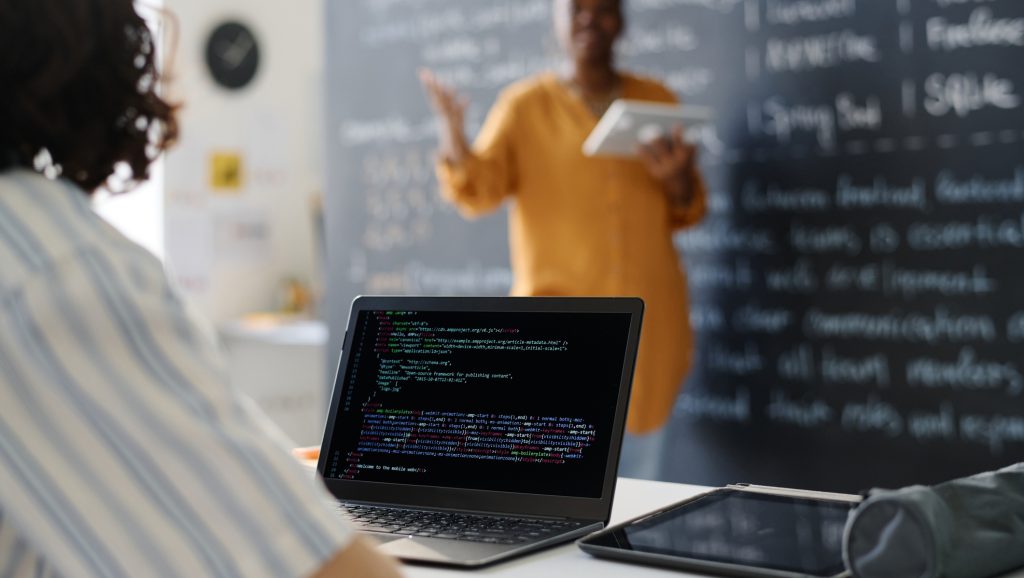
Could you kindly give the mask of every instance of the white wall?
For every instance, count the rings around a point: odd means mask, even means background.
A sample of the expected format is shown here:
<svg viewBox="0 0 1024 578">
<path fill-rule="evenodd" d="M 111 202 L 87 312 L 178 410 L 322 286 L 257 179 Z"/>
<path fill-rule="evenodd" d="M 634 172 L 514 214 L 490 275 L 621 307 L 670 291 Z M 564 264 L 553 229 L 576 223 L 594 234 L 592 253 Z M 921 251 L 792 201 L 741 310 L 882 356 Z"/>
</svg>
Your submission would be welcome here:
<svg viewBox="0 0 1024 578">
<path fill-rule="evenodd" d="M 169 272 L 203 313 L 218 323 L 252 311 L 274 309 L 282 279 L 293 275 L 309 282 L 317 274 L 310 211 L 310 196 L 323 190 L 322 129 L 323 36 L 322 27 L 323 0 L 278 1 L 274 0 L 166 0 L 165 7 L 178 18 L 178 42 L 172 65 L 172 98 L 184 104 L 180 114 L 182 135 L 179 145 L 167 156 L 165 168 L 166 258 Z M 219 21 L 227 19 L 245 22 L 258 36 L 261 54 L 260 70 L 252 84 L 233 92 L 217 87 L 205 69 L 204 58 L 206 36 Z M 209 185 L 209 156 L 216 151 L 234 151 L 243 155 L 243 186 L 234 194 L 219 194 Z M 238 231 L 256 232 L 254 236 L 239 239 Z"/>
<path fill-rule="evenodd" d="M 294 276 L 308 282 L 319 276 L 309 198 L 324 189 L 322 106 L 324 56 L 322 22 L 323 0 L 165 0 L 165 6 L 178 19 L 177 49 L 171 63 L 171 99 L 180 102 L 181 139 L 165 161 L 165 265 L 188 299 L 221 329 L 230 383 L 251 396 L 297 445 L 317 444 L 322 434 L 325 400 L 325 336 L 305 330 L 302 340 L 289 337 L 297 327 L 260 328 L 232 321 L 247 313 L 277 309 L 283 279 Z M 254 82 L 236 92 L 218 87 L 207 72 L 205 62 L 206 36 L 222 20 L 242 21 L 256 33 L 262 59 Z M 210 155 L 215 152 L 234 152 L 243 156 L 242 186 L 236 191 L 215 191 L 210 183 Z M 240 238 L 238 231 L 256 232 Z"/>
<path fill-rule="evenodd" d="M 160 259 L 164 256 L 163 185 L 163 160 L 159 159 L 150 166 L 150 178 L 126 194 L 111 195 L 100 190 L 92 196 L 92 205 L 94 210 L 127 237 L 148 250 Z"/>
</svg>

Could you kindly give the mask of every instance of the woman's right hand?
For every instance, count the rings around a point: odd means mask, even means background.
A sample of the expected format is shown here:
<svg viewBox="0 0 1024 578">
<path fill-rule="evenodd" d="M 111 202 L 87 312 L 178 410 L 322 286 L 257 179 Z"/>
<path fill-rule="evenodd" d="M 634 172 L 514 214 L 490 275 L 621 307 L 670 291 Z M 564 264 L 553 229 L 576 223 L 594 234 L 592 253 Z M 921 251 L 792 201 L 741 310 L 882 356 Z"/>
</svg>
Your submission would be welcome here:
<svg viewBox="0 0 1024 578">
<path fill-rule="evenodd" d="M 431 105 L 439 121 L 440 139 L 440 153 L 446 161 L 457 164 L 463 160 L 471 154 L 469 144 L 465 136 L 464 125 L 465 112 L 469 104 L 468 99 L 458 94 L 451 88 L 441 83 L 429 69 L 421 69 L 419 74 L 420 80 L 428 94 Z"/>
</svg>

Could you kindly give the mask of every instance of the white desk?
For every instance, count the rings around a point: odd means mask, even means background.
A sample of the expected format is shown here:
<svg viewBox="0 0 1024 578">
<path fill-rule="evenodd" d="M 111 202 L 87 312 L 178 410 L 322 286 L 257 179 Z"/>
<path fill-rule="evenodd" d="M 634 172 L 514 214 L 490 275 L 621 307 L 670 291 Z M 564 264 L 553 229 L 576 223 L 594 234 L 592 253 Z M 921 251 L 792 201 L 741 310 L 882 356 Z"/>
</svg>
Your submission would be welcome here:
<svg viewBox="0 0 1024 578">
<path fill-rule="evenodd" d="M 472 578 L 478 576 L 520 577 L 525 578 L 613 578 L 625 577 L 654 578 L 707 578 L 708 575 L 623 563 L 595 558 L 581 551 L 574 542 L 480 569 L 466 570 L 404 564 L 403 571 L 408 578 Z M 707 487 L 619 478 L 610 524 L 615 524 L 655 509 L 681 500 L 707 489 Z M 1004 574 L 1001 578 L 1024 578 L 1024 568 Z"/>
<path fill-rule="evenodd" d="M 594 558 L 580 550 L 573 542 L 492 566 L 476 570 L 464 570 L 415 565 L 405 565 L 403 569 L 407 578 L 471 578 L 478 575 L 487 576 L 543 578 L 596 578 L 628 576 L 633 577 L 675 577 L 688 576 L 682 572 L 622 563 Z M 619 478 L 610 524 L 618 523 L 655 509 L 682 500 L 708 488 L 698 486 Z"/>
</svg>

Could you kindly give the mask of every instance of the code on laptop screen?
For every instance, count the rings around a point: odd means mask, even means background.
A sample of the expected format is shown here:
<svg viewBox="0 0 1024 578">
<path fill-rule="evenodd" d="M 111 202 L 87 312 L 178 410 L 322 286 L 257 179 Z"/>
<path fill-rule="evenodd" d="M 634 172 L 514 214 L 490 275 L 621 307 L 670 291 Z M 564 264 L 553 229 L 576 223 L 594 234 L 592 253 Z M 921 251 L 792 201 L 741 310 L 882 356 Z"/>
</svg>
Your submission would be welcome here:
<svg viewBox="0 0 1024 578">
<path fill-rule="evenodd" d="M 360 311 L 350 349 L 336 387 L 341 393 L 324 473 L 325 478 L 585 497 L 600 497 L 608 455 L 619 387 L 624 365 L 630 317 L 629 313 Z"/>
</svg>

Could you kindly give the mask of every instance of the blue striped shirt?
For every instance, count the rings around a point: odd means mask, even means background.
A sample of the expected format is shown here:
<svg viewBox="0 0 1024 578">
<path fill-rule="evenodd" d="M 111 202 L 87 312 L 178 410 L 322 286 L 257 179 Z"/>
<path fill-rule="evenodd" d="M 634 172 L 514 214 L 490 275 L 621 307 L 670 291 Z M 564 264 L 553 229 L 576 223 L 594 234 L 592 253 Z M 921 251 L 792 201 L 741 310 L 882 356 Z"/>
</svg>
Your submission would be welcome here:
<svg viewBox="0 0 1024 578">
<path fill-rule="evenodd" d="M 0 173 L 0 577 L 43 576 L 85 577 L 198 576 L 291 577 L 309 575 L 346 544 L 353 534 L 329 508 L 327 492 L 287 454 L 287 441 L 249 400 L 229 387 L 211 333 L 194 319 L 168 282 L 159 261 L 113 229 L 91 211 L 87 197 L 67 181 L 52 181 L 27 170 Z"/>
</svg>

